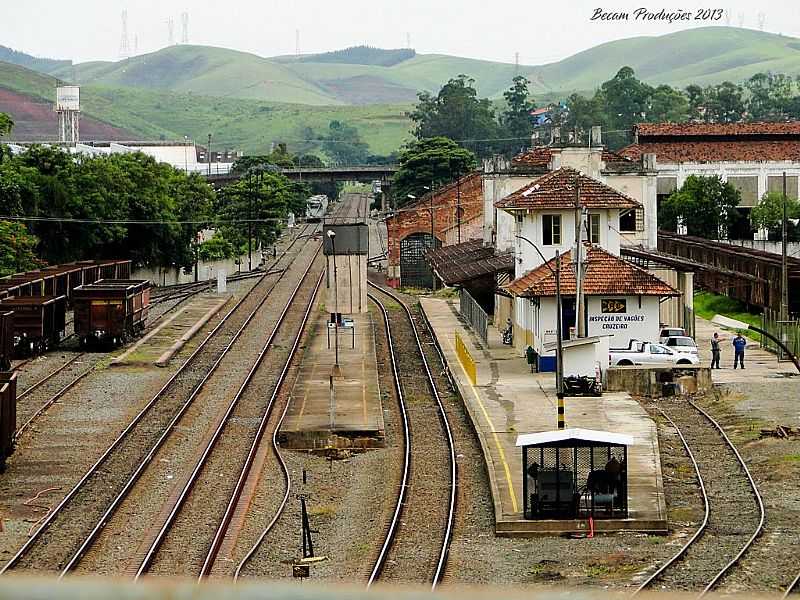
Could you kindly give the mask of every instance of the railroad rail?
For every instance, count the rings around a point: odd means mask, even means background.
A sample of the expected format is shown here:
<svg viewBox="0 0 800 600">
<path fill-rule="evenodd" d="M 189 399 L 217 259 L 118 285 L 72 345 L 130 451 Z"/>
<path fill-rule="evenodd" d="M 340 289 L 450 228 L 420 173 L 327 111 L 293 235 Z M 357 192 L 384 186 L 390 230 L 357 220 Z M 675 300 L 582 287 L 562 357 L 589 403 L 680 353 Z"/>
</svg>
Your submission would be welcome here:
<svg viewBox="0 0 800 600">
<path fill-rule="evenodd" d="M 435 402 L 444 439 L 439 441 L 446 445 L 448 482 L 444 524 L 433 571 L 430 576 L 431 589 L 435 589 L 444 576 L 452 535 L 456 507 L 457 471 L 454 440 L 449 421 L 429 364 L 410 308 L 398 295 L 372 283 L 367 282 L 376 292 L 368 295 L 382 313 L 389 347 L 393 379 L 402 418 L 404 443 L 404 458 L 397 501 L 387 529 L 387 533 L 376 560 L 368 578 L 368 589 L 383 576 L 390 556 L 398 544 L 404 528 L 431 526 L 428 515 L 423 515 L 421 505 L 414 506 L 408 494 L 409 488 L 419 495 L 424 483 L 420 477 L 422 469 L 411 460 L 416 436 L 422 435 L 424 418 L 420 415 L 413 416 L 405 400 L 404 381 L 409 386 L 408 373 L 398 368 L 398 354 L 395 350 L 397 341 L 392 329 L 399 324 L 390 322 L 389 312 L 378 295 L 382 294 L 399 305 L 404 313 L 424 370 L 426 380 Z M 417 514 L 411 515 L 415 509 Z"/>
<path fill-rule="evenodd" d="M 723 442 L 722 447 L 727 450 L 728 459 L 722 458 L 706 440 L 707 436 L 702 433 L 695 442 L 706 455 L 698 461 L 692 448 L 684 433 L 690 421 L 685 422 L 682 429 L 673 419 L 678 411 L 674 411 L 671 417 L 662 407 L 657 409 L 676 431 L 694 467 L 704 505 L 704 516 L 700 526 L 681 549 L 646 579 L 634 592 L 634 596 L 669 575 L 675 581 L 684 585 L 692 583 L 692 568 L 684 566 L 681 573 L 681 561 L 692 555 L 695 563 L 710 560 L 713 564 L 718 555 L 728 550 L 736 553 L 722 565 L 706 569 L 714 572 L 713 577 L 702 582 L 704 586 L 697 597 L 702 597 L 717 586 L 741 560 L 764 529 L 765 511 L 763 501 L 757 486 L 743 458 L 722 427 L 710 414 L 691 400 L 686 400 L 685 405 L 689 406 L 714 428 Z M 714 511 L 716 502 L 728 508 L 736 493 L 716 482 L 711 486 L 712 492 L 706 486 L 700 463 L 704 463 L 710 473 L 713 462 L 722 472 L 734 465 L 744 473 L 748 486 L 757 506 L 758 522 L 752 533 L 738 549 L 725 542 L 727 537 L 735 536 L 737 527 L 741 525 L 742 513 L 739 506 L 733 506 L 727 520 Z"/>
<path fill-rule="evenodd" d="M 154 419 L 156 423 L 149 423 L 150 427 L 163 432 L 164 425 L 168 428 L 170 424 L 160 422 L 166 417 L 173 416 L 170 422 L 174 423 L 174 412 L 159 406 L 161 400 L 166 397 L 180 395 L 180 388 L 189 384 L 190 398 L 196 397 L 194 390 L 198 389 L 210 376 L 211 371 L 201 368 L 197 373 L 197 365 L 217 356 L 218 350 L 215 346 L 218 341 L 225 343 L 224 328 L 232 323 L 236 327 L 236 319 L 240 318 L 240 308 L 246 306 L 258 292 L 256 292 L 270 276 L 264 274 L 259 282 L 244 295 L 221 319 L 214 328 L 160 390 L 148 402 L 98 459 L 47 516 L 37 530 L 8 562 L 0 569 L 1 574 L 19 566 L 45 534 L 78 494 L 84 492 L 91 481 L 103 479 L 103 470 L 108 468 L 119 450 L 127 443 L 135 445 L 131 440 L 133 433 L 146 423 L 148 418 Z M 233 335 L 226 346 L 222 348 L 221 356 L 226 352 L 225 348 L 231 345 L 264 302 L 273 288 L 274 284 L 262 291 L 262 297 L 255 308 L 249 311 L 242 324 L 234 329 Z M 73 560 L 85 545 L 81 544 L 78 553 L 73 554 L 67 562 L 70 569 L 77 561 Z M 284 250 L 281 257 L 285 256 L 294 244 L 294 242 Z M 220 361 L 208 361 L 215 365 Z M 210 353 L 211 357 L 203 356 Z M 64 569 L 62 575 L 68 570 Z"/>
<path fill-rule="evenodd" d="M 295 355 L 313 303 L 313 296 L 303 320 L 303 324 L 293 344 L 289 358 L 280 374 L 268 404 L 268 411 L 264 416 L 259 426 L 259 432 L 250 449 L 245 466 L 238 479 L 236 487 L 229 501 L 226 511 L 200 575 L 201 579 L 210 574 L 217 554 L 223 542 L 234 514 L 244 508 L 240 505 L 243 491 L 248 484 L 251 468 L 259 448 L 257 441 L 263 437 L 275 403 L 285 381 L 291 361 Z M 280 451 L 278 436 L 291 402 L 287 400 L 280 416 L 272 429 L 271 441 L 272 451 L 277 460 L 284 486 L 284 492 L 270 520 L 237 564 L 232 578 L 237 581 L 263 545 L 265 541 L 285 512 L 292 487 L 292 479 L 287 465 Z M 357 218 L 361 209 L 359 202 L 354 211 L 348 208 L 345 215 L 333 214 L 334 218 L 345 220 Z"/>
<path fill-rule="evenodd" d="M 136 572 L 137 579 L 147 572 L 185 502 L 198 482 L 200 474 L 210 457 L 240 401 L 250 385 L 268 353 L 272 348 L 279 331 L 283 327 L 294 301 L 315 265 L 321 249 L 320 246 L 292 292 L 268 338 L 262 347 L 255 362 L 233 398 L 230 402 L 223 417 L 202 452 L 193 470 L 173 505 L 167 518 L 145 554 Z M 292 349 L 284 364 L 272 395 L 263 414 L 259 427 L 238 477 L 237 482 L 199 573 L 201 579 L 210 573 L 222 541 L 229 525 L 260 442 L 280 387 L 287 373 L 320 286 L 325 271 L 321 271 L 305 309 L 300 328 L 294 338 Z"/>
</svg>

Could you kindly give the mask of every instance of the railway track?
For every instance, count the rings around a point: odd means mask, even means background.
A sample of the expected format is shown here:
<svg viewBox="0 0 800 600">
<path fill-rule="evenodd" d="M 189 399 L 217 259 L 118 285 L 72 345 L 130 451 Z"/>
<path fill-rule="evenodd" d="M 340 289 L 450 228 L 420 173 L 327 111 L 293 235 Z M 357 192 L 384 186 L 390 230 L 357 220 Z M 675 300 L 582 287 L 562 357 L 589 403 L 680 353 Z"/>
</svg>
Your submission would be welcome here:
<svg viewBox="0 0 800 600">
<path fill-rule="evenodd" d="M 395 389 L 400 409 L 403 433 L 404 454 L 401 478 L 395 509 L 390 519 L 385 538 L 368 578 L 368 588 L 378 581 L 417 582 L 430 584 L 434 590 L 444 576 L 454 523 L 457 486 L 457 472 L 453 434 L 411 310 L 399 296 L 369 282 L 373 290 L 369 297 L 382 313 L 389 349 Z M 384 299 L 399 306 L 399 311 L 389 309 Z M 389 315 L 397 311 L 402 315 Z"/>
<path fill-rule="evenodd" d="M 699 591 L 698 598 L 719 586 L 726 576 L 730 574 L 763 530 L 765 514 L 762 498 L 745 462 L 719 423 L 692 400 L 662 403 L 657 409 L 676 431 L 694 467 L 704 506 L 704 516 L 700 526 L 679 551 L 646 579 L 633 594 L 656 587 L 672 590 Z"/>
<path fill-rule="evenodd" d="M 87 357 L 86 353 L 80 352 L 39 380 L 27 387 L 17 398 L 17 418 L 22 420 L 22 424 L 17 427 L 14 436 L 15 443 L 24 434 L 45 411 L 79 383 L 92 371 L 96 361 L 89 361 L 89 368 L 83 368 L 81 361 Z M 60 381 L 60 375 L 69 375 L 67 383 Z M 78 374 L 74 375 L 72 371 L 77 366 Z"/>
<path fill-rule="evenodd" d="M 147 573 L 168 575 L 177 574 L 204 577 L 210 574 L 234 513 L 242 496 L 242 491 L 272 412 L 279 388 L 288 369 L 322 280 L 322 265 L 316 253 L 291 293 L 254 362 L 204 446 L 194 467 L 177 496 L 169 504 L 169 513 L 152 540 L 148 539 L 133 564 L 138 564 L 135 573 L 136 579 Z M 243 457 L 242 447 L 250 447 Z"/>
<path fill-rule="evenodd" d="M 97 520 L 118 494 L 123 483 L 139 464 L 186 403 L 196 397 L 196 392 L 209 377 L 214 368 L 266 300 L 279 279 L 277 275 L 264 275 L 248 293 L 241 298 L 231 310 L 222 317 L 211 332 L 166 384 L 144 407 L 46 518 L 38 529 L 2 569 L 1 573 L 13 569 L 62 570 L 71 563 Z"/>
<path fill-rule="evenodd" d="M 80 361 L 90 356 L 87 352 L 80 352 L 73 357 L 25 389 L 18 397 L 18 419 L 24 422 L 16 430 L 14 437 L 16 441 L 53 405 L 91 373 L 96 365 L 102 358 L 103 354 L 93 354 L 88 360 L 90 366 L 72 377 L 65 382 L 61 380 L 61 375 L 70 375 L 73 367 Z M 275 260 L 270 270 L 237 278 L 236 281 L 279 274 L 274 268 L 306 233 L 311 227 L 307 225 L 293 237 L 288 245 Z M 176 303 L 162 311 L 158 315 L 148 326 L 148 330 L 155 328 L 161 319 L 177 308 L 189 298 L 206 290 L 208 282 L 203 282 L 204 287 L 197 289 L 197 285 L 192 291 L 183 293 Z M 31 358 L 15 366 L 16 370 L 33 359 Z M 74 336 L 74 333 L 62 340 L 67 340 Z M 163 300 L 172 300 L 176 297 L 170 297 Z"/>
</svg>

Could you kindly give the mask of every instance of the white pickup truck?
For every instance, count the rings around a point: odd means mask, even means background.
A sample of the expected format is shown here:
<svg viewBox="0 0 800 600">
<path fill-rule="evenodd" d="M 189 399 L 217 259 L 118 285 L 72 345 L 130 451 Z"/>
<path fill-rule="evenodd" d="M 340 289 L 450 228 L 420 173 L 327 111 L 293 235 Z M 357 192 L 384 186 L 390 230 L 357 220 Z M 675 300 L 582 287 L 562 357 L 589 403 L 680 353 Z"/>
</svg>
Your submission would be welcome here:
<svg viewBox="0 0 800 600">
<path fill-rule="evenodd" d="M 609 350 L 609 365 L 614 366 L 647 365 L 662 365 L 666 364 L 685 365 L 699 365 L 699 358 L 695 355 L 674 352 L 663 344 L 633 340 L 632 339 L 627 349 L 613 348 Z"/>
</svg>

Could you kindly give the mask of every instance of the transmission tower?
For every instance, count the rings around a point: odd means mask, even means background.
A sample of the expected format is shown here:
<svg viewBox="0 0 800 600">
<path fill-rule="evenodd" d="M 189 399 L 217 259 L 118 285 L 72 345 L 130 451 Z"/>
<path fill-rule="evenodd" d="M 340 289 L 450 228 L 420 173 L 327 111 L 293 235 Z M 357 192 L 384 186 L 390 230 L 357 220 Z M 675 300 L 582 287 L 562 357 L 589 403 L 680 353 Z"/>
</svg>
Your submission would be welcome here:
<svg viewBox="0 0 800 600">
<path fill-rule="evenodd" d="M 168 46 L 174 45 L 174 19 L 171 17 L 166 21 L 168 29 Z"/>
<path fill-rule="evenodd" d="M 730 26 L 731 24 L 731 13 L 729 9 L 726 9 L 724 12 L 726 26 Z"/>
<path fill-rule="evenodd" d="M 758 25 L 760 30 L 763 31 L 765 23 L 766 18 L 766 14 L 763 12 L 759 12 L 758 15 Z"/>
<path fill-rule="evenodd" d="M 741 11 L 738 15 L 738 20 L 739 26 L 741 29 L 744 25 L 745 19 L 745 14 L 742 12 Z"/>
<path fill-rule="evenodd" d="M 300 30 L 296 28 L 295 35 L 295 52 L 296 56 L 300 56 Z"/>
<path fill-rule="evenodd" d="M 406 48 L 411 49 L 411 36 L 410 32 L 407 32 L 406 35 Z"/>
<path fill-rule="evenodd" d="M 127 10 L 123 10 L 121 13 L 121 20 L 122 28 L 120 45 L 119 56 L 124 59 L 129 57 L 130 53 L 129 49 L 128 26 L 128 19 Z"/>
<path fill-rule="evenodd" d="M 134 37 L 134 55 L 138 55 L 138 34 L 135 34 Z"/>
<path fill-rule="evenodd" d="M 515 76 L 519 75 L 519 51 L 515 52 Z"/>
<path fill-rule="evenodd" d="M 189 39 L 188 32 L 189 12 L 182 12 L 181 15 L 181 27 L 182 25 L 181 42 L 183 44 L 188 44 Z"/>
</svg>

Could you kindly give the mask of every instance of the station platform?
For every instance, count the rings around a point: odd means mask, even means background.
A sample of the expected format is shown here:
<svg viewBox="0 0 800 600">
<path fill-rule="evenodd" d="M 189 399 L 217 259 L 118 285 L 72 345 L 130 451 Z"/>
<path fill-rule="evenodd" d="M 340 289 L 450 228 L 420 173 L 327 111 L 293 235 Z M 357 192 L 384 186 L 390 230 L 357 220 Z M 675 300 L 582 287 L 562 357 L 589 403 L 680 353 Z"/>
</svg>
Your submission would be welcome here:
<svg viewBox="0 0 800 600">
<path fill-rule="evenodd" d="M 499 329 L 489 326 L 489 344 L 484 343 L 461 319 L 455 301 L 422 297 L 421 305 L 445 356 L 447 363 L 477 431 L 486 462 L 494 505 L 496 534 L 502 536 L 554 535 L 587 531 L 590 524 L 583 520 L 526 520 L 523 515 L 522 480 L 522 452 L 515 445 L 518 434 L 555 430 L 557 426 L 557 400 L 554 373 L 531 373 L 529 365 L 511 347 L 502 344 Z M 601 532 L 627 530 L 666 534 L 668 527 L 656 425 L 641 406 L 626 393 L 607 393 L 598 398 L 567 398 L 565 412 L 566 426 L 630 434 L 635 442 L 628 450 L 628 467 L 629 517 L 625 519 L 594 519 L 594 531 Z M 476 365 L 476 385 L 471 382 L 458 357 L 455 346 L 456 331 L 460 335 Z"/>
<path fill-rule="evenodd" d="M 382 405 L 378 382 L 374 330 L 370 313 L 347 315 L 353 322 L 353 327 L 339 327 L 339 356 L 340 376 L 331 379 L 335 363 L 335 331 L 330 328 L 324 313 L 317 313 L 311 328 L 306 348 L 291 395 L 292 400 L 280 431 L 281 446 L 289 448 L 312 450 L 330 448 L 368 449 L 383 446 L 385 435 Z"/>
<path fill-rule="evenodd" d="M 170 315 L 165 315 L 160 323 L 153 330 L 137 341 L 127 350 L 110 362 L 112 366 L 154 364 L 165 367 L 171 357 L 187 343 L 203 326 L 212 317 L 232 298 L 231 294 L 217 294 L 209 293 L 195 296 Z"/>
</svg>

